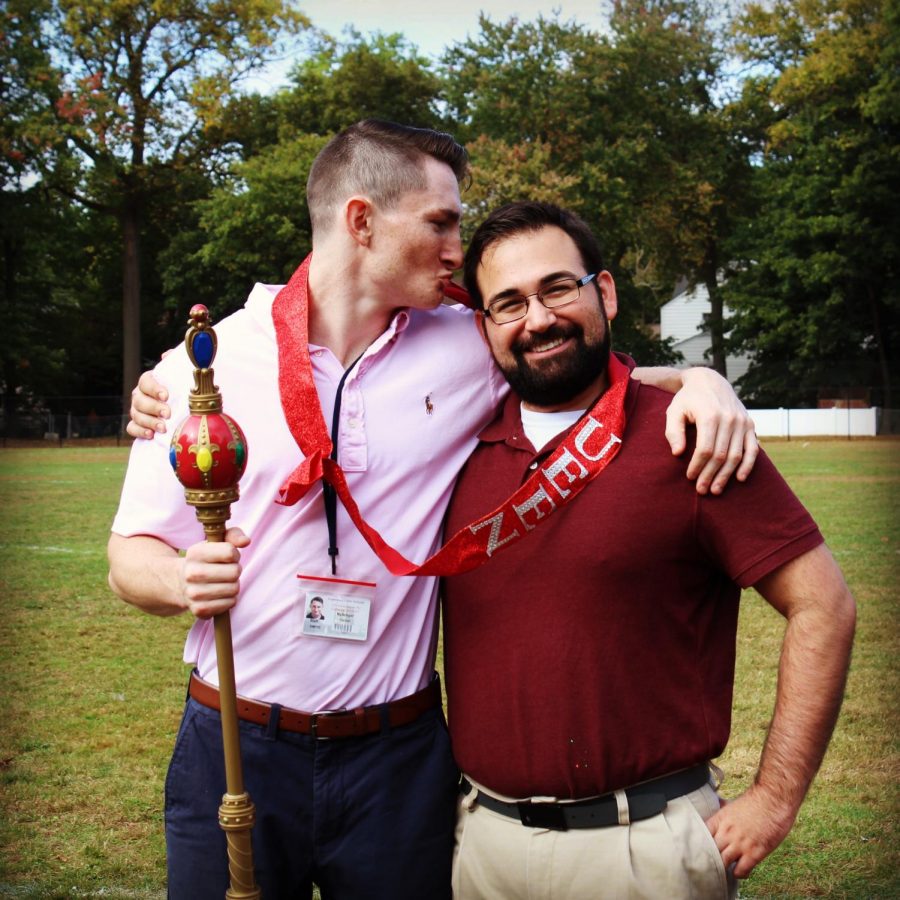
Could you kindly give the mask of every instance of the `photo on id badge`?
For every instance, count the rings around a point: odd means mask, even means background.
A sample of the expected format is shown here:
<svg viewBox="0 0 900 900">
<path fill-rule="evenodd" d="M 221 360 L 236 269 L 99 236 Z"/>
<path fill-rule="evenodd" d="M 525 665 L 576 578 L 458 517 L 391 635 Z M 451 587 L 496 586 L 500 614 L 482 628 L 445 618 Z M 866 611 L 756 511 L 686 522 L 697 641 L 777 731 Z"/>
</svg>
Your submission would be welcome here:
<svg viewBox="0 0 900 900">
<path fill-rule="evenodd" d="M 367 640 L 371 604 L 375 596 L 376 583 L 298 574 L 298 597 L 296 605 L 295 636 L 303 636 L 355 641 Z"/>
</svg>

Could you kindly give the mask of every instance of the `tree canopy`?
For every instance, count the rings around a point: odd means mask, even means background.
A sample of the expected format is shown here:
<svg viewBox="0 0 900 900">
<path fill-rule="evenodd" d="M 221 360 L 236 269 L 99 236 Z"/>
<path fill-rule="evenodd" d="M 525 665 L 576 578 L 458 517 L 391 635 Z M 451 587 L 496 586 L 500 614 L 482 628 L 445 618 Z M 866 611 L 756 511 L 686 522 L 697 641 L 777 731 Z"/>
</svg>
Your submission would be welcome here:
<svg viewBox="0 0 900 900">
<path fill-rule="evenodd" d="M 472 183 L 463 194 L 465 239 L 491 207 L 522 196 L 558 202 L 577 210 L 597 232 L 621 298 L 615 344 L 645 363 L 674 359 L 653 328 L 676 282 L 705 285 L 712 302 L 710 363 L 723 371 L 729 348 L 751 354 L 754 362 L 739 388 L 755 404 L 815 403 L 821 395 L 865 385 L 873 401 L 890 407 L 896 397 L 899 308 L 895 214 L 900 184 L 900 14 L 896 0 L 777 0 L 720 5 L 702 0 L 613 0 L 602 33 L 556 14 L 531 21 L 481 17 L 478 30 L 431 62 L 399 33 L 333 37 L 315 30 L 288 0 L 90 0 L 6 0 L 0 35 L 0 156 L 4 302 L 8 335 L 2 352 L 4 415 L 60 393 L 109 394 L 115 378 L 129 391 L 140 367 L 178 339 L 186 309 L 199 300 L 221 315 L 240 306 L 254 280 L 282 282 L 311 246 L 304 188 L 311 161 L 329 136 L 366 115 L 443 128 L 466 142 L 472 164 Z M 302 34 L 305 48 L 283 88 L 264 94 L 239 89 L 241 77 Z"/>
<path fill-rule="evenodd" d="M 167 190 L 183 170 L 203 162 L 213 149 L 203 139 L 206 126 L 215 123 L 238 78 L 263 64 L 279 35 L 296 29 L 305 21 L 283 0 L 224 2 L 220 0 L 25 0 L 10 0 L 4 11 L 5 38 L 4 55 L 16 61 L 2 98 L 7 165 L 14 175 L 39 175 L 48 187 L 86 208 L 115 217 L 122 234 L 122 293 L 123 397 L 129 393 L 141 368 L 141 240 L 146 210 L 152 195 Z"/>
<path fill-rule="evenodd" d="M 761 97 L 766 120 L 761 164 L 754 169 L 754 206 L 731 243 L 740 270 L 725 289 L 738 318 L 731 344 L 755 354 L 755 365 L 746 378 L 746 394 L 760 403 L 815 402 L 819 393 L 838 398 L 851 386 L 870 386 L 876 403 L 892 407 L 896 382 L 900 295 L 896 217 L 900 171 L 900 96 L 898 76 L 898 17 L 896 4 L 859 0 L 838 3 L 808 0 L 797 3 L 778 3 L 770 10 L 752 4 L 737 26 L 746 58 L 765 68 L 746 80 L 745 91 L 758 106 Z"/>
</svg>

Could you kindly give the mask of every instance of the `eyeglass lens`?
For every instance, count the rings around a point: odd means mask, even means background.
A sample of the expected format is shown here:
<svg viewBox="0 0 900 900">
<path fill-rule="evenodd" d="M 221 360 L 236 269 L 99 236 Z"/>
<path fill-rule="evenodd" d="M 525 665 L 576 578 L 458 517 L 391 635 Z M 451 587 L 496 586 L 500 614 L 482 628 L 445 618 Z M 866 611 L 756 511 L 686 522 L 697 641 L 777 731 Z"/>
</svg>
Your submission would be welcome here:
<svg viewBox="0 0 900 900">
<path fill-rule="evenodd" d="M 574 301 L 578 298 L 580 290 L 579 283 L 574 279 L 565 279 L 546 286 L 534 294 L 530 295 L 516 295 L 503 298 L 491 304 L 487 310 L 496 323 L 501 324 L 523 318 L 526 314 L 530 297 L 535 297 L 547 308 L 555 308 Z"/>
</svg>

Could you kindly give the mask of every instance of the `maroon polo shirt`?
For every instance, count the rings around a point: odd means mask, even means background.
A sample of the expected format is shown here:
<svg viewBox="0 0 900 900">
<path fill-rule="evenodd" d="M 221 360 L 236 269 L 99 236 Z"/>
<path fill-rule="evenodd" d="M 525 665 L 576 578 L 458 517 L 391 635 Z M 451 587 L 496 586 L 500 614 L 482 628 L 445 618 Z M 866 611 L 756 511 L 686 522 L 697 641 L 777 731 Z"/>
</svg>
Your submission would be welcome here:
<svg viewBox="0 0 900 900">
<path fill-rule="evenodd" d="M 523 540 L 500 552 L 480 569 L 444 580 L 445 671 L 453 752 L 462 770 L 484 786 L 511 797 L 546 795 L 567 798 L 594 796 L 687 767 L 721 755 L 729 736 L 738 608 L 741 589 L 823 542 L 817 526 L 763 453 L 747 483 L 731 482 L 722 496 L 699 496 L 684 474 L 689 453 L 673 459 L 664 436 L 665 412 L 672 395 L 631 382 L 626 400 L 627 422 L 623 445 L 614 461 L 571 503 L 560 509 Z M 460 477 L 448 513 L 446 533 L 450 534 L 500 505 L 558 444 L 562 434 L 537 454 L 522 431 L 518 399 L 511 396 L 500 418 L 482 432 L 481 442 Z"/>
</svg>

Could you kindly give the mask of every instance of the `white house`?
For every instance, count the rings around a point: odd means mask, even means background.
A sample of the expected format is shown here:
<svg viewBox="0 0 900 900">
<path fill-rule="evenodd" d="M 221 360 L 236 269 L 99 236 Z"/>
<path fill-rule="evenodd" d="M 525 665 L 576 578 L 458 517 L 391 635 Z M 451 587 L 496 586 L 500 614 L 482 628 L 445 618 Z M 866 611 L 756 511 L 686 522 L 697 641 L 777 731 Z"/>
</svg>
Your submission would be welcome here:
<svg viewBox="0 0 900 900">
<path fill-rule="evenodd" d="M 676 296 L 661 307 L 660 338 L 674 338 L 673 348 L 684 356 L 686 366 L 711 364 L 710 359 L 704 355 L 711 345 L 710 335 L 702 331 L 704 320 L 711 310 L 708 292 L 704 285 L 698 285 L 690 290 L 676 288 Z M 728 355 L 726 359 L 727 377 L 732 383 L 747 372 L 751 357 Z M 723 312 L 726 322 L 730 313 L 726 306 Z"/>
</svg>

